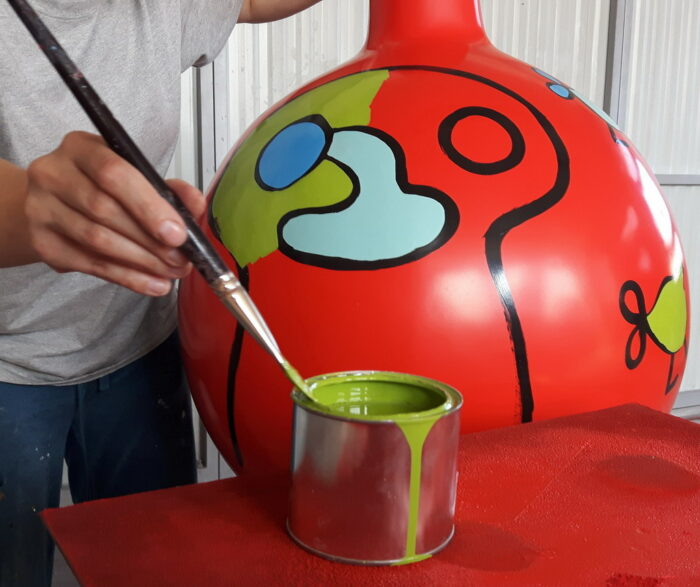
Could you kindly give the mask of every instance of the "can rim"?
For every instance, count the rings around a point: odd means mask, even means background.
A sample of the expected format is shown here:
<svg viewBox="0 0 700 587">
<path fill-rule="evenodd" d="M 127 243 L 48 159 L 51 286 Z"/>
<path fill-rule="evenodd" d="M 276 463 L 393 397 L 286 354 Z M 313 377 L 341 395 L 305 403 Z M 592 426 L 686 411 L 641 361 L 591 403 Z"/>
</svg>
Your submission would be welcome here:
<svg viewBox="0 0 700 587">
<path fill-rule="evenodd" d="M 453 524 L 447 537 L 439 545 L 428 551 L 413 556 L 396 559 L 362 559 L 352 558 L 336 555 L 326 551 L 315 548 L 307 544 L 294 534 L 292 527 L 291 521 L 288 517 L 285 524 L 288 535 L 295 543 L 308 552 L 330 561 L 363 566 L 392 566 L 419 562 L 427 559 L 441 551 L 450 543 L 454 536 L 455 532 L 455 525 Z"/>
<path fill-rule="evenodd" d="M 299 408 L 319 414 L 332 419 L 352 422 L 375 423 L 417 422 L 432 418 L 438 415 L 446 415 L 455 412 L 461 408 L 463 401 L 461 393 L 453 387 L 441 381 L 427 377 L 413 374 L 399 372 L 375 370 L 358 370 L 328 373 L 308 378 L 306 381 L 313 392 L 314 386 L 329 380 L 336 379 L 363 381 L 382 381 L 403 383 L 421 386 L 442 394 L 445 399 L 439 406 L 426 410 L 385 415 L 372 415 L 340 414 L 325 408 L 323 404 L 315 403 L 299 390 L 294 388 L 291 394 L 292 399 Z"/>
</svg>

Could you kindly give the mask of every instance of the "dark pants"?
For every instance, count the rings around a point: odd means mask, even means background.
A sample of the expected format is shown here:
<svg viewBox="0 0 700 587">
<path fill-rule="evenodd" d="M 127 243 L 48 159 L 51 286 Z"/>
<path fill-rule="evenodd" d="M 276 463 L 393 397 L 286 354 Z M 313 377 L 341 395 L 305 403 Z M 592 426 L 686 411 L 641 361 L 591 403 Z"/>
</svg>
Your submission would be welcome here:
<svg viewBox="0 0 700 587">
<path fill-rule="evenodd" d="M 151 353 L 111 374 L 87 383 L 63 387 L 45 386 L 29 386 L 0 383 L 0 587 L 50 585 L 54 544 L 36 513 L 46 508 L 59 506 L 63 461 L 67 462 L 72 499 L 74 503 L 196 482 L 196 477 L 190 400 L 179 357 L 177 336 L 173 335 Z"/>
</svg>

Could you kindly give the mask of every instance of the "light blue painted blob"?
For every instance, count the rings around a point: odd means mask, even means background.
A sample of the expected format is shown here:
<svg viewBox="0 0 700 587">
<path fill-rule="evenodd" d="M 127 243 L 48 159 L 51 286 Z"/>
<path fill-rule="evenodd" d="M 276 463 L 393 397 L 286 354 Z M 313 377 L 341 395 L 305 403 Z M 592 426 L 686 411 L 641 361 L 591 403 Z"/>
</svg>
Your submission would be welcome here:
<svg viewBox="0 0 700 587">
<path fill-rule="evenodd" d="M 555 93 L 560 96 L 564 98 L 568 98 L 572 95 L 569 89 L 559 84 L 554 83 L 549 85 L 549 88 Z"/>
<path fill-rule="evenodd" d="M 396 181 L 396 162 L 394 154 L 387 144 L 376 136 L 356 130 L 346 130 L 335 133 L 328 155 L 351 167 L 359 178 L 360 192 L 355 202 L 347 209 L 331 213 L 309 213 L 291 219 L 283 228 L 282 235 L 285 241 L 296 250 L 317 255 L 360 261 L 375 261 L 399 258 L 435 240 L 441 232 L 446 220 L 443 206 L 429 197 L 404 193 Z"/>
<path fill-rule="evenodd" d="M 261 153 L 258 165 L 259 178 L 269 187 L 275 189 L 285 189 L 300 179 L 315 165 L 325 148 L 327 139 L 323 129 L 316 123 L 309 121 L 290 124 L 270 140 Z"/>
<path fill-rule="evenodd" d="M 537 68 L 533 68 L 535 72 L 554 83 L 548 87 L 562 98 L 569 98 L 572 94 L 598 115 L 606 122 L 614 128 L 620 131 L 620 128 L 615 120 L 614 120 L 603 110 L 576 91 L 566 87 L 558 79 Z"/>
</svg>

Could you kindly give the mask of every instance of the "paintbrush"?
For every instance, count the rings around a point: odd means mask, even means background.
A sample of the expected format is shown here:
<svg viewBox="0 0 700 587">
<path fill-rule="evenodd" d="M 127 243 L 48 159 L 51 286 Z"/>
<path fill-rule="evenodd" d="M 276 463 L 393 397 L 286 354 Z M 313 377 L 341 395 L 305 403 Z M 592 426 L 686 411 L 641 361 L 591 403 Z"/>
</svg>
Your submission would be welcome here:
<svg viewBox="0 0 700 587">
<path fill-rule="evenodd" d="M 275 339 L 249 295 L 235 275 L 227 266 L 200 228 L 186 207 L 157 172 L 113 115 L 37 14 L 25 0 L 7 0 L 75 97 L 109 146 L 118 154 L 141 172 L 154 188 L 178 213 L 184 221 L 187 233 L 187 239 L 180 249 L 246 331 L 275 359 L 295 386 L 311 397 L 309 389 L 301 376 L 283 356 Z"/>
</svg>

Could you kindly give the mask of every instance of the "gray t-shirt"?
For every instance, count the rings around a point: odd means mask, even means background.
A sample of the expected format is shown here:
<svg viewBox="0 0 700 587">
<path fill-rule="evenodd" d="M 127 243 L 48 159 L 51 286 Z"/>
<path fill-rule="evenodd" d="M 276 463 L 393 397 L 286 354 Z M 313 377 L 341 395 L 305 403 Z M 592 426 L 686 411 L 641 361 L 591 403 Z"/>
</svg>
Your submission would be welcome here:
<svg viewBox="0 0 700 587">
<path fill-rule="evenodd" d="M 238 16 L 242 0 L 34 0 L 30 2 L 114 114 L 161 174 L 167 170 L 178 136 L 180 104 L 180 73 L 194 64 L 200 65 L 214 58 L 226 42 Z M 58 274 L 41 262 L 19 267 L 0 269 L 0 381 L 23 384 L 67 385 L 92 380 L 144 355 L 170 335 L 176 323 L 175 297 L 151 298 L 81 273 Z M 55 149 L 65 134 L 75 129 L 97 132 L 8 4 L 0 1 L 0 157 L 23 167 L 34 159 Z"/>
</svg>

